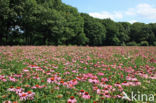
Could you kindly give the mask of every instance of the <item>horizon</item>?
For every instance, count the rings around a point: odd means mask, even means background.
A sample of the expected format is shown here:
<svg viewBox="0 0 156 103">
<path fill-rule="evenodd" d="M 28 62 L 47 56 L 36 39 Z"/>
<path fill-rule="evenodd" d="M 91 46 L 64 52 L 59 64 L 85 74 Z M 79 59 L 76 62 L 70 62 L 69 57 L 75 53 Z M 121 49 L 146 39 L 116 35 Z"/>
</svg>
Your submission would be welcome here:
<svg viewBox="0 0 156 103">
<path fill-rule="evenodd" d="M 111 0 L 107 1 L 97 0 L 84 0 L 86 1 L 80 0 L 75 1 L 69 0 L 62 0 L 62 2 L 66 4 L 74 7 L 78 9 L 78 11 L 82 13 L 86 13 L 95 18 L 104 19 L 109 18 L 115 21 L 116 22 L 127 22 L 131 23 L 140 22 L 147 24 L 152 23 L 156 23 L 156 1 L 154 0 L 139 0 L 127 1 L 121 0 L 115 1 Z"/>
</svg>

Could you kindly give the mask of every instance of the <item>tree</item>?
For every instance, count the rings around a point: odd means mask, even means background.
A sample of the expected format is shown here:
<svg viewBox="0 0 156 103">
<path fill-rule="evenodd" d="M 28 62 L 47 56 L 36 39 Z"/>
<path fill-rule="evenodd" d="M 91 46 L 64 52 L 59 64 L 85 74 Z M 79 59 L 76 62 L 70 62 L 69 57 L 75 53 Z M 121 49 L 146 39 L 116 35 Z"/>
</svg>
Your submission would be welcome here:
<svg viewBox="0 0 156 103">
<path fill-rule="evenodd" d="M 150 25 L 149 23 L 150 31 L 151 29 L 152 33 L 150 33 L 148 40 L 148 41 L 151 45 L 155 45 L 156 43 L 156 23 L 151 23 Z"/>
<path fill-rule="evenodd" d="M 62 36 L 63 38 L 62 37 L 62 42 L 67 45 L 71 44 L 75 44 L 82 45 L 86 43 L 87 41 L 86 35 L 84 34 L 84 30 L 83 25 L 84 27 L 84 21 L 80 14 L 78 13 L 77 9 L 70 6 L 64 4 L 63 6 L 62 4 L 62 10 L 61 10 L 66 22 L 65 21 L 64 27 L 64 31 Z M 83 40 L 84 40 L 83 42 L 79 42 Z M 80 39 L 82 40 L 77 40 Z"/>
<path fill-rule="evenodd" d="M 119 31 L 119 29 L 116 23 L 110 19 L 105 19 L 101 21 L 103 22 L 102 23 L 106 28 L 106 41 L 105 41 L 107 45 L 120 45 L 120 41 L 118 37 Z"/>
<path fill-rule="evenodd" d="M 120 41 L 121 45 L 123 45 L 127 43 L 130 39 L 129 35 L 130 33 L 130 28 L 131 24 L 127 22 L 120 22 L 116 25 L 118 25 L 119 31 L 118 37 Z"/>
<path fill-rule="evenodd" d="M 146 29 L 148 29 L 144 23 L 135 23 L 131 26 L 131 30 L 130 37 L 131 35 L 131 40 L 135 40 L 138 44 L 140 41 L 143 41 L 147 39 L 148 37 L 148 30 Z"/>
<path fill-rule="evenodd" d="M 83 16 L 84 20 L 84 32 L 89 40 L 89 45 L 95 45 L 93 46 L 102 45 L 104 44 L 105 37 L 106 35 L 106 31 L 104 25 L 103 25 L 97 20 L 93 18 L 86 14 L 80 14 Z"/>
<path fill-rule="evenodd" d="M 10 10 L 11 11 L 9 7 L 10 3 L 9 0 L 0 0 L 0 45 L 3 45 L 7 43 L 6 40 L 7 42 L 7 37 L 9 33 L 9 29 L 11 25 L 10 24 L 9 22 L 12 22 L 7 20 L 11 19 L 9 17 Z"/>
<path fill-rule="evenodd" d="M 94 18 L 84 13 L 79 13 L 77 9 L 69 5 L 62 3 L 61 0 L 5 0 L 0 0 L 0 45 L 89 45 L 93 46 L 110 45 L 126 45 L 124 44 L 133 45 L 156 45 L 156 23 L 147 24 L 141 23 L 137 23 L 131 24 L 127 22 L 115 22 L 110 19 L 100 19 Z"/>
</svg>

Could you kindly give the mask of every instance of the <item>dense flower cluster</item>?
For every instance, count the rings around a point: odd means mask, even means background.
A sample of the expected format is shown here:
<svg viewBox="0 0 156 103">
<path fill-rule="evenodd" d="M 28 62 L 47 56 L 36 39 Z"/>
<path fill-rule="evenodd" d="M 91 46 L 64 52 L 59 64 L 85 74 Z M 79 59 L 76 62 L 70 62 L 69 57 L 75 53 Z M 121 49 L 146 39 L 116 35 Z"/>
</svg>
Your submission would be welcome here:
<svg viewBox="0 0 156 103">
<path fill-rule="evenodd" d="M 145 90 L 153 94 L 152 87 L 155 88 L 156 76 L 156 70 L 154 61 L 156 49 L 151 47 L 149 50 L 144 48 L 131 47 L 127 48 L 115 47 L 55 47 L 7 47 L 0 47 L 0 62 L 3 66 L 0 65 L 0 83 L 2 91 L 0 95 L 0 100 L 4 103 L 32 102 L 37 103 L 41 102 L 45 103 L 49 103 L 54 101 L 59 103 L 63 102 L 74 103 L 79 103 L 84 102 L 88 103 L 92 102 L 97 103 L 105 101 L 111 101 L 115 102 L 117 100 L 122 103 L 126 101 L 122 99 L 125 93 L 133 91 L 137 93 L 137 90 Z M 152 88 L 148 88 L 151 86 Z"/>
</svg>

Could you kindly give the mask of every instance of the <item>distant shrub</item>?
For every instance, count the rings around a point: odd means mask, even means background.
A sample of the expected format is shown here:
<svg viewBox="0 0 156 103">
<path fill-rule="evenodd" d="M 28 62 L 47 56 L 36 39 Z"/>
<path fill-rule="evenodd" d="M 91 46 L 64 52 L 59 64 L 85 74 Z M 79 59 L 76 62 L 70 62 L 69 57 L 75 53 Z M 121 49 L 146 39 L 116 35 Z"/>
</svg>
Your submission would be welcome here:
<svg viewBox="0 0 156 103">
<path fill-rule="evenodd" d="M 125 42 L 124 42 L 120 45 L 122 46 L 126 46 Z"/>
<path fill-rule="evenodd" d="M 153 46 L 156 46 L 156 41 L 154 41 L 153 44 Z"/>
<path fill-rule="evenodd" d="M 134 41 L 130 42 L 129 43 L 128 41 L 127 46 L 137 46 L 137 43 Z"/>
<path fill-rule="evenodd" d="M 141 41 L 140 44 L 140 46 L 149 46 L 149 45 L 148 41 Z"/>
</svg>

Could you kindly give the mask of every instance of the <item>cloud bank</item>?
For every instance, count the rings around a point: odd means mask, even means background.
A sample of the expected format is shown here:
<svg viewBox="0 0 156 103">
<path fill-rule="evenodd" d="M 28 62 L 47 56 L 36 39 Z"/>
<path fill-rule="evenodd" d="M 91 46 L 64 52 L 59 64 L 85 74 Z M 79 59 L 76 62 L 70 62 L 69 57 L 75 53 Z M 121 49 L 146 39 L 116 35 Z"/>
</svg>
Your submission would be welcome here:
<svg viewBox="0 0 156 103">
<path fill-rule="evenodd" d="M 91 16 L 97 18 L 104 19 L 109 18 L 116 21 L 121 21 L 127 19 L 125 20 L 130 19 L 132 20 L 127 20 L 131 23 L 133 23 L 139 20 L 148 20 L 154 22 L 156 22 L 156 7 L 153 6 L 149 4 L 144 3 L 142 4 L 138 4 L 136 7 L 132 8 L 128 8 L 127 10 L 123 11 L 116 11 L 110 12 L 106 11 L 98 12 L 92 12 L 88 14 Z"/>
</svg>

